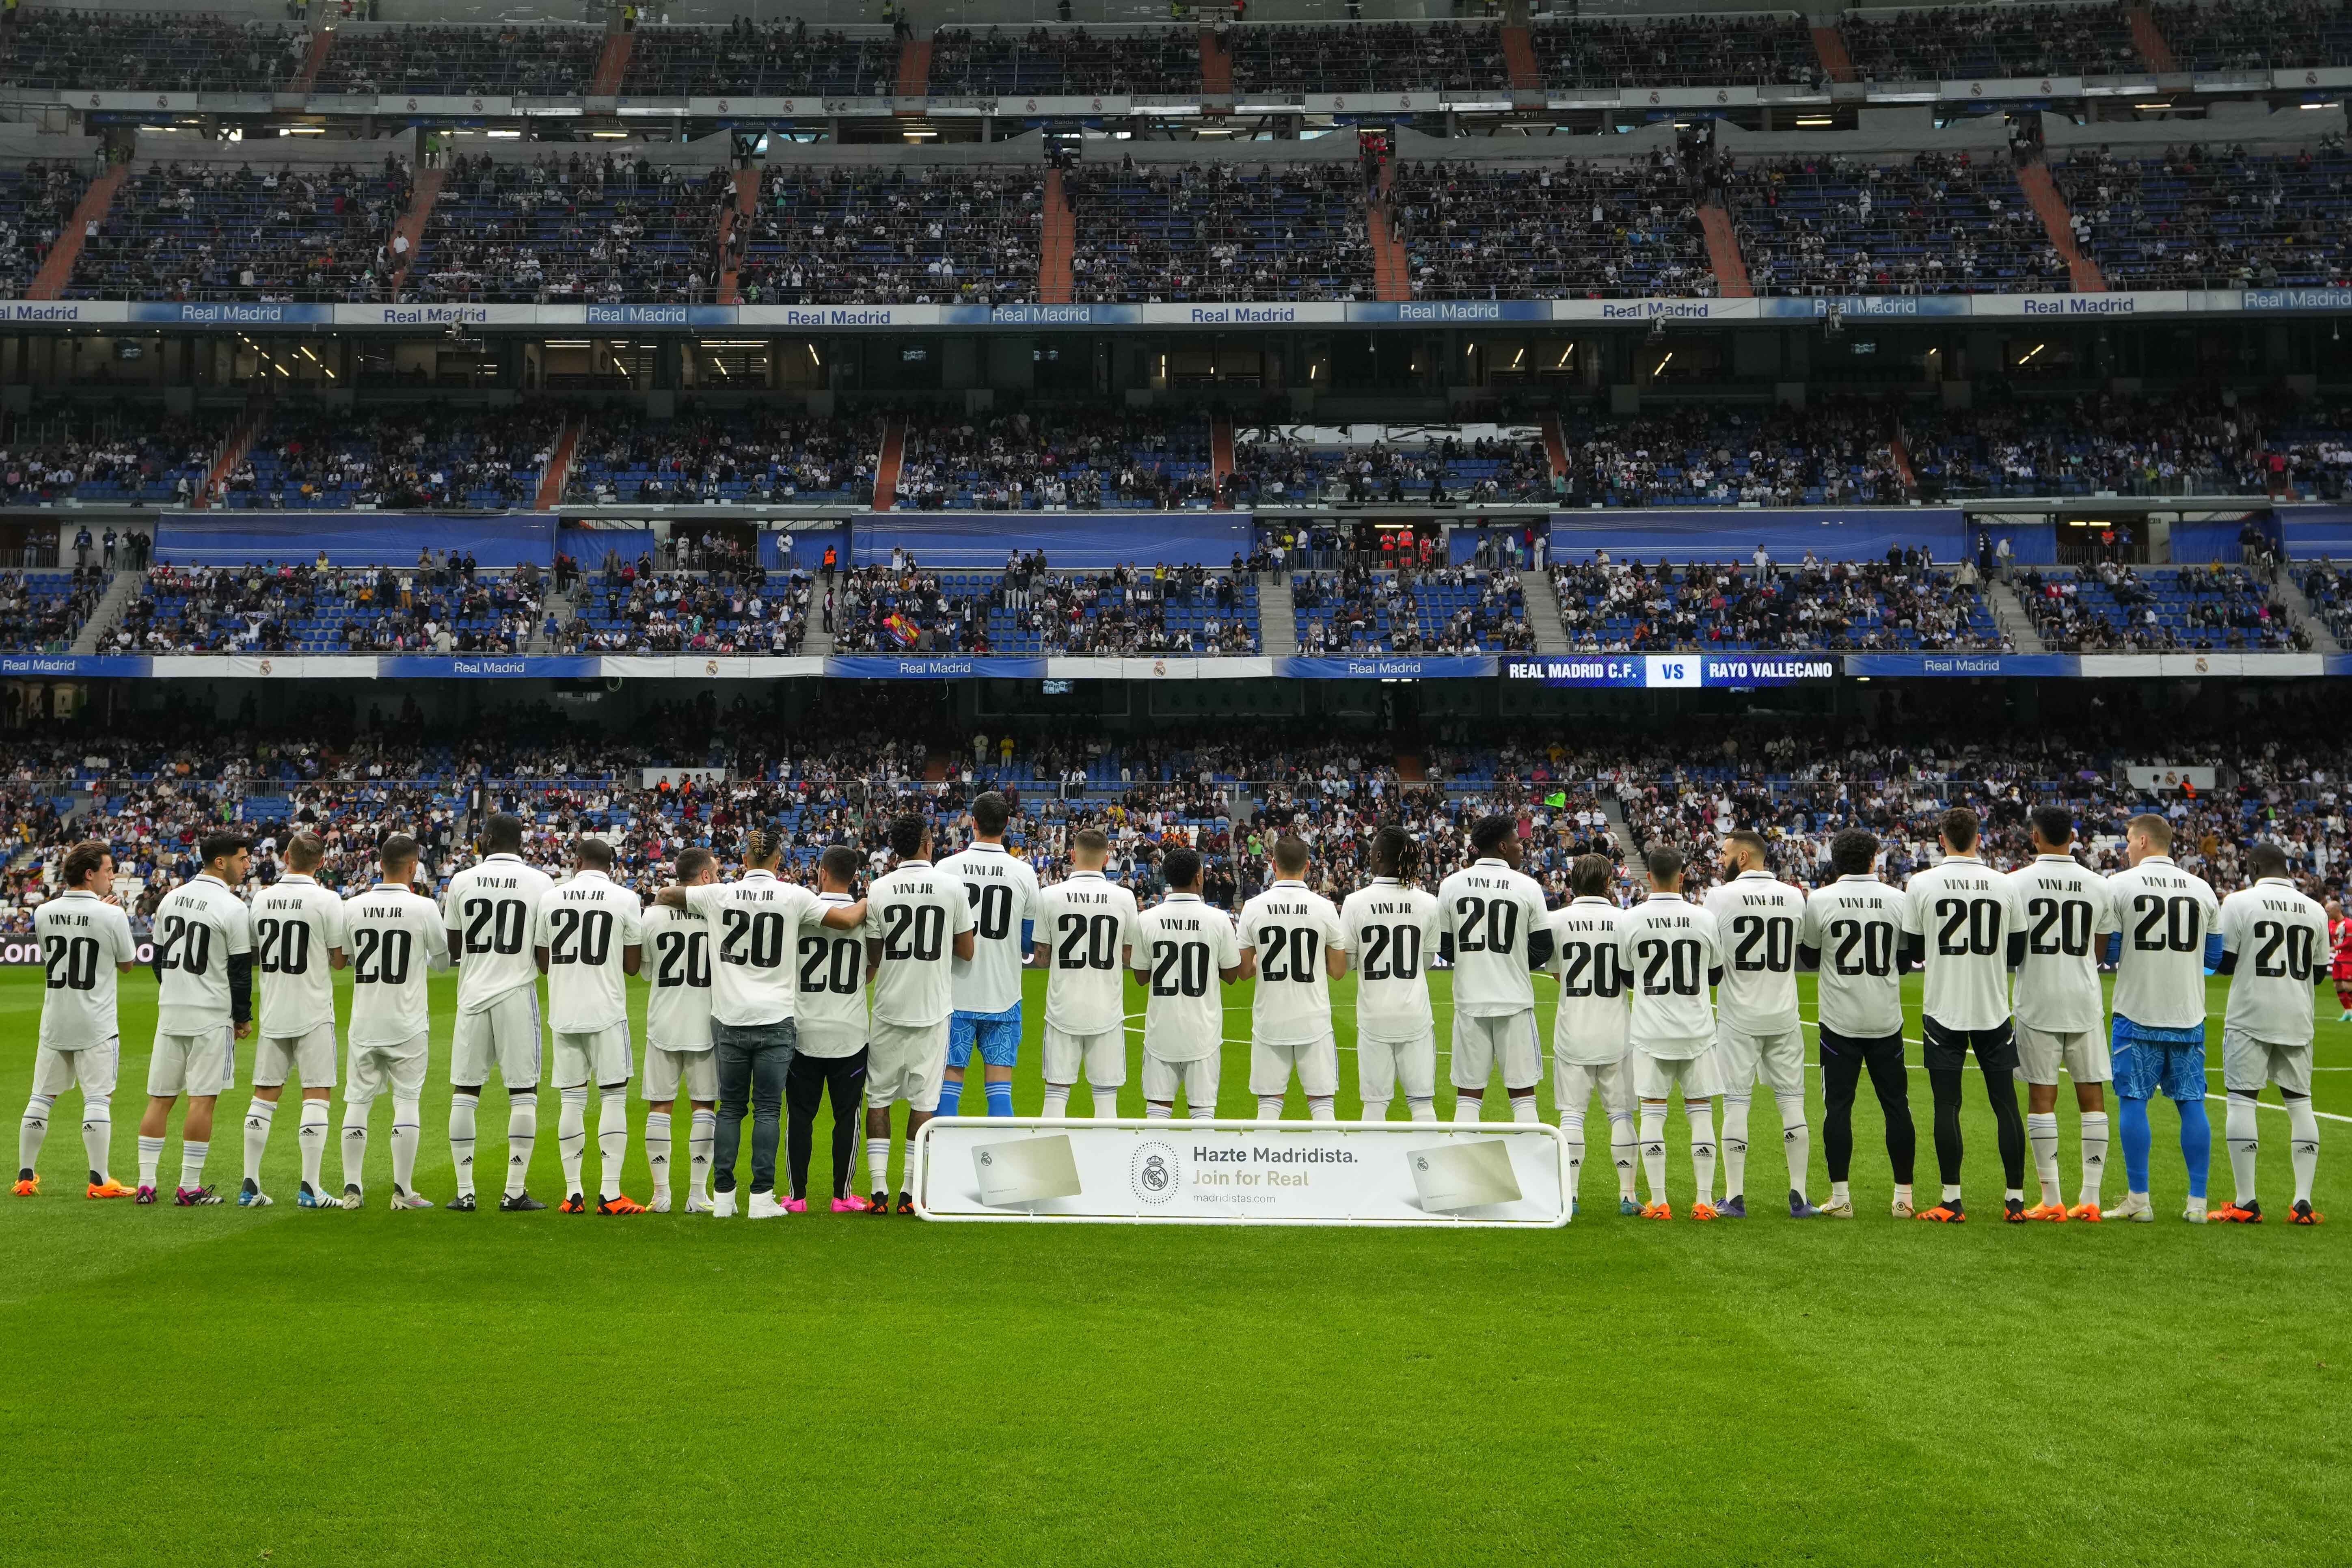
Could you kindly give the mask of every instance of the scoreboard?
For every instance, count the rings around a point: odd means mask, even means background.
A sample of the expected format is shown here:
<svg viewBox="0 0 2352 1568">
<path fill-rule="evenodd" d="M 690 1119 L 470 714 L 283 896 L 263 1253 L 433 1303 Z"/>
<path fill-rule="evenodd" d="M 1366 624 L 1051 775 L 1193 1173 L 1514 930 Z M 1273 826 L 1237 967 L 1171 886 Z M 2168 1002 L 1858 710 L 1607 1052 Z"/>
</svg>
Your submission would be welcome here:
<svg viewBox="0 0 2352 1568">
<path fill-rule="evenodd" d="M 1704 653 L 1643 654 L 1522 655 L 1506 661 L 1503 672 L 1507 679 L 1530 680 L 1550 687 L 1647 689 L 1747 688 L 1811 684 L 1835 680 L 1842 668 L 1835 655 L 1778 655 L 1767 653 L 1707 654 Z"/>
</svg>

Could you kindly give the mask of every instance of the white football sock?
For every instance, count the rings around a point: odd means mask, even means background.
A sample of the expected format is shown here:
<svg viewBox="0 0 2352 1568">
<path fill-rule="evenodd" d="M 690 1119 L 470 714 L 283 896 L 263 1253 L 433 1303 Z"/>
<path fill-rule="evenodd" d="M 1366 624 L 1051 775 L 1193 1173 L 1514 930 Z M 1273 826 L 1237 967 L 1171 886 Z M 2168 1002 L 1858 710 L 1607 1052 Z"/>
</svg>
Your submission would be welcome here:
<svg viewBox="0 0 2352 1568">
<path fill-rule="evenodd" d="M 869 1191 L 878 1194 L 886 1194 L 888 1190 L 887 1176 L 890 1140 L 887 1135 L 882 1137 L 867 1137 L 866 1142 Z"/>
<path fill-rule="evenodd" d="M 182 1189 L 193 1192 L 202 1187 L 204 1168 L 208 1156 L 209 1141 L 196 1142 L 188 1141 L 184 1137 L 180 1185 Z"/>
<path fill-rule="evenodd" d="M 1895 1200 L 1907 1205 L 1914 1203 L 1914 1189 L 1911 1184 L 1896 1184 L 1894 1189 Z"/>
<path fill-rule="evenodd" d="M 600 1152 L 600 1196 L 609 1199 L 622 1195 L 628 1133 L 628 1109 L 625 1086 L 601 1092 L 597 1135 Z"/>
<path fill-rule="evenodd" d="M 449 1135 L 458 1195 L 472 1195 L 475 1192 L 475 1157 L 476 1153 L 478 1098 L 470 1095 L 453 1094 L 449 1113 Z"/>
<path fill-rule="evenodd" d="M 1483 1099 L 1458 1092 L 1453 1120 L 1455 1124 L 1475 1123 L 1481 1119 L 1483 1108 Z"/>
<path fill-rule="evenodd" d="M 1257 1120 L 1281 1120 L 1283 1107 L 1283 1096 L 1258 1096 L 1257 1100 Z"/>
<path fill-rule="evenodd" d="M 1532 1093 L 1510 1097 L 1511 1120 L 1516 1123 L 1530 1124 L 1539 1122 L 1538 1104 L 1537 1097 Z"/>
<path fill-rule="evenodd" d="M 510 1095 L 509 1140 L 509 1151 L 505 1192 L 509 1196 L 520 1195 L 525 1191 L 535 1142 L 538 1121 L 536 1090 Z"/>
<path fill-rule="evenodd" d="M 1307 1097 L 1309 1117 L 1312 1121 L 1329 1122 L 1336 1121 L 1335 1096 L 1317 1096 L 1311 1095 Z"/>
<path fill-rule="evenodd" d="M 1643 1103 L 1640 1111 L 1639 1128 L 1642 1160 L 1652 1204 L 1664 1202 L 1666 1157 L 1664 1142 L 1666 1106 Z"/>
<path fill-rule="evenodd" d="M 1750 1101 L 1748 1098 L 1725 1095 L 1723 1101 L 1723 1118 L 1721 1145 L 1725 1199 L 1744 1195 L 1745 1167 L 1748 1152 L 1747 1133 L 1749 1121 Z M 1699 1201 L 1708 1201 L 1706 1191 L 1702 1189 Z"/>
<path fill-rule="evenodd" d="M 36 1169 L 39 1153 L 45 1140 L 54 1097 L 37 1094 L 30 1096 L 20 1127 L 19 1166 L 21 1170 Z"/>
<path fill-rule="evenodd" d="M 1196 1104 L 1188 1104 L 1188 1110 L 1191 1120 L 1197 1121 L 1207 1121 L 1214 1120 L 1216 1115 L 1216 1108 L 1213 1102 Z"/>
<path fill-rule="evenodd" d="M 1850 1203 L 1850 1191 L 1849 1183 L 1844 1181 L 1833 1181 L 1831 1184 L 1831 1200 L 1832 1204 Z"/>
<path fill-rule="evenodd" d="M 1783 1125 L 1783 1137 L 1789 1183 L 1791 1191 L 1802 1198 L 1809 1191 L 1810 1131 L 1804 1100 L 1801 1096 L 1776 1097 Z"/>
<path fill-rule="evenodd" d="M 1045 1089 L 1041 1116 L 1045 1119 L 1066 1118 L 1068 1101 L 1075 1085 L 1065 1085 L 1047 1083 Z"/>
<path fill-rule="evenodd" d="M 689 1160 L 689 1191 L 695 1195 L 708 1197 L 710 1191 L 710 1176 L 714 1157 L 717 1114 L 715 1108 L 696 1108 L 691 1110 L 688 1142 Z"/>
<path fill-rule="evenodd" d="M 1611 1153 L 1617 1172 L 1621 1199 L 1632 1200 L 1636 1196 L 1637 1141 L 1632 1115 L 1611 1112 L 1609 1118 L 1611 1124 Z"/>
<path fill-rule="evenodd" d="M 2026 1129 L 2041 1188 L 2040 1202 L 2044 1205 L 2061 1204 L 2059 1168 L 2059 1134 L 2058 1119 L 2054 1111 L 2047 1113 L 2029 1113 L 2026 1118 Z"/>
<path fill-rule="evenodd" d="M 584 1086 L 559 1089 L 559 1152 L 566 1197 L 583 1194 L 582 1173 L 586 1139 L 586 1110 L 589 1089 Z"/>
<path fill-rule="evenodd" d="M 1112 1120 L 1118 1116 L 1118 1090 L 1117 1087 L 1094 1086 L 1093 1090 L 1093 1108 L 1095 1120 Z"/>
<path fill-rule="evenodd" d="M 2080 1124 L 2082 1182 L 2079 1202 L 2095 1206 L 2100 1203 L 2105 1164 L 2110 1139 L 2110 1120 L 2107 1112 L 2083 1112 Z"/>
<path fill-rule="evenodd" d="M 645 1124 L 644 1140 L 651 1177 L 651 1192 L 656 1199 L 671 1194 L 669 1166 L 672 1149 L 671 1112 L 666 1111 L 648 1111 Z"/>
<path fill-rule="evenodd" d="M 277 1102 L 255 1097 L 249 1104 L 244 1125 L 244 1179 L 254 1183 L 258 1187 L 262 1165 L 277 1108 Z"/>
<path fill-rule="evenodd" d="M 1559 1126 L 1568 1146 L 1569 1161 L 1568 1188 L 1572 1197 L 1578 1192 L 1581 1166 L 1585 1159 L 1584 1123 L 1583 1111 L 1562 1111 Z"/>
<path fill-rule="evenodd" d="M 2314 1109 L 2307 1096 L 2286 1101 L 2290 1121 L 2291 1155 L 2294 1185 L 2294 1199 L 2299 1202 L 2310 1202 L 2319 1146 L 2319 1128 Z"/>
<path fill-rule="evenodd" d="M 2259 1141 L 2256 1099 L 2231 1093 L 2226 1101 L 2225 1130 L 2233 1180 L 2235 1205 L 2242 1207 L 2256 1197 L 2256 1173 Z"/>
<path fill-rule="evenodd" d="M 1438 1121 L 1434 1096 L 1407 1097 L 1409 1121 L 1418 1123 L 1433 1124 Z"/>
<path fill-rule="evenodd" d="M 403 1101 L 395 1099 L 390 1136 L 394 1183 L 397 1191 L 407 1194 L 414 1192 L 413 1173 L 421 1137 L 421 1108 L 416 1100 Z"/>
<path fill-rule="evenodd" d="M 1946 1204 L 1961 1201 L 1962 1194 L 1960 1185 L 1954 1184 L 1946 1184 L 1941 1186 L 1940 1191 L 1941 1201 Z"/>
<path fill-rule="evenodd" d="M 1383 1121 L 1387 1119 L 1390 1103 L 1388 1100 L 1368 1100 L 1363 1101 L 1360 1119 L 1365 1121 Z"/>
<path fill-rule="evenodd" d="M 166 1142 L 163 1137 L 151 1137 L 141 1133 L 137 1141 L 139 1185 L 152 1188 L 156 1187 L 158 1170 Z"/>
<path fill-rule="evenodd" d="M 1146 1116 L 1148 1120 L 1159 1121 L 1163 1120 L 1172 1120 L 1173 1114 L 1172 1102 L 1167 1103 L 1147 1100 Z"/>
<path fill-rule="evenodd" d="M 342 1180 L 345 1188 L 364 1188 L 363 1171 L 369 1133 L 368 1120 L 371 1108 L 370 1104 L 347 1102 L 341 1127 L 340 1144 Z"/>
<path fill-rule="evenodd" d="M 1711 1204 L 1717 1152 L 1712 1105 L 1705 1101 L 1695 1107 L 1685 1104 L 1692 1142 L 1692 1157 L 1697 1202 Z"/>
<path fill-rule="evenodd" d="M 315 1193 L 320 1193 L 321 1167 L 331 1121 L 330 1104 L 327 1100 L 305 1098 L 302 1103 L 298 1132 L 298 1145 L 301 1165 L 301 1180 Z"/>
<path fill-rule="evenodd" d="M 110 1102 L 106 1097 L 94 1100 L 86 1100 L 82 1125 L 85 1152 L 90 1172 L 101 1182 L 109 1178 L 111 1131 Z"/>
</svg>

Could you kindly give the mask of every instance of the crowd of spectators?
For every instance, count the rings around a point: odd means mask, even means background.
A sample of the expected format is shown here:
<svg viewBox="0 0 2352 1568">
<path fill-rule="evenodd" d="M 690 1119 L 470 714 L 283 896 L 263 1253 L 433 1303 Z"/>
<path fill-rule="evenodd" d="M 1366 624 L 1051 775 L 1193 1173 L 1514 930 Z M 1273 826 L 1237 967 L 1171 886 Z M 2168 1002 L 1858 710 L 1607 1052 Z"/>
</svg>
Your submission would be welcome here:
<svg viewBox="0 0 2352 1568">
<path fill-rule="evenodd" d="M 1370 442 L 1356 438 L 1367 426 L 1244 426 L 1235 430 L 1232 497 L 1237 502 L 1269 507 L 1338 500 L 1350 504 L 1499 503 L 1550 500 L 1554 493 L 1551 463 L 1538 434 L 1494 427 L 1469 432 L 1418 426 L 1371 426 L 1379 435 Z"/>
<path fill-rule="evenodd" d="M 613 563 L 572 595 L 575 615 L 557 634 L 557 646 L 566 653 L 791 655 L 803 652 L 811 620 L 814 580 L 806 572 L 771 573 L 754 559 L 703 549 L 687 555 L 696 565 L 688 570 L 656 572 L 649 563 Z"/>
<path fill-rule="evenodd" d="M 2127 5 L 2118 3 L 2090 5 L 1993 5 L 1949 6 L 1844 16 L 1836 26 L 1858 75 L 1864 80 L 1891 81 L 2021 79 L 2144 72 L 2148 65 L 2135 45 Z"/>
<path fill-rule="evenodd" d="M 223 419 L 197 415 L 175 416 L 124 405 L 58 404 L 5 419 L 5 447 L 0 447 L 0 501 L 28 506 L 76 499 L 87 504 L 191 502 L 199 492 L 228 426 Z"/>
<path fill-rule="evenodd" d="M 2323 415 L 2296 438 L 2283 427 L 2297 416 L 2249 400 L 2233 405 L 2199 395 L 2156 402 L 2103 394 L 2076 399 L 1998 404 L 1969 410 L 1908 410 L 1900 416 L 1906 451 L 1923 496 L 1929 500 L 1999 495 L 2264 493 L 2277 479 L 2336 491 L 2352 468 L 2352 451 L 2343 441 L 2344 416 Z"/>
<path fill-rule="evenodd" d="M 1198 94 L 1202 89 L 1199 34 L 1194 28 L 1157 28 L 1118 33 L 1077 27 L 1038 27 L 1021 34 L 992 27 L 984 33 L 966 28 L 942 27 L 932 37 L 929 84 L 933 95 L 1003 97 Z"/>
<path fill-rule="evenodd" d="M 1088 166 L 1067 174 L 1063 184 L 1075 216 L 1072 297 L 1079 301 L 1338 300 L 1371 299 L 1375 291 L 1365 201 L 1365 172 L 1353 162 L 1312 164 Z"/>
<path fill-rule="evenodd" d="M 1661 151 L 1629 167 L 1578 160 L 1538 167 L 1434 163 L 1399 164 L 1387 200 L 1392 231 L 1408 250 L 1413 295 L 1423 298 L 1561 298 L 1712 295 L 1716 289 L 1690 170 L 1682 155 Z"/>
<path fill-rule="evenodd" d="M 604 504 L 637 500 L 669 505 L 698 501 L 757 503 L 796 500 L 829 504 L 870 504 L 887 417 L 878 415 L 842 417 L 753 408 L 720 411 L 697 410 L 663 422 L 601 411 L 590 415 L 576 442 L 566 484 L 566 500 Z"/>
<path fill-rule="evenodd" d="M 2175 570 L 2144 570 L 2105 560 L 2078 573 L 2028 569 L 2016 574 L 2017 592 L 2046 648 L 2065 652 L 2300 651 L 2311 647 L 2309 633 L 2294 623 L 2274 584 L 2241 566 L 2221 564 Z"/>
<path fill-rule="evenodd" d="M 2344 0 L 2171 0 L 2149 6 L 2153 21 L 2170 49 L 2178 68 L 2184 71 L 2275 70 L 2352 66 L 2352 5 Z"/>
<path fill-rule="evenodd" d="M 153 162 L 134 175 L 118 195 L 77 258 L 66 297 L 166 300 L 361 301 L 384 298 L 396 266 L 392 229 L 413 193 L 412 171 L 389 154 L 380 167 L 242 163 Z"/>
<path fill-rule="evenodd" d="M 560 410 L 536 404 L 506 410 L 456 409 L 438 403 L 374 406 L 364 411 L 303 405 L 280 407 L 224 479 L 218 503 L 231 509 L 288 510 L 340 508 L 524 510 L 531 507 L 563 419 Z"/>
<path fill-rule="evenodd" d="M 1796 650 L 1893 651 L 1999 649 L 2006 645 L 1986 604 L 1973 563 L 1940 571 L 1922 551 L 1895 550 L 1885 562 L 1822 562 L 1811 551 L 1794 566 L 1777 565 L 1759 548 L 1754 563 L 1693 562 L 1678 567 L 1664 560 L 1646 569 L 1639 560 L 1613 561 L 1604 550 L 1589 560 L 1555 563 L 1550 572 L 1570 642 L 1581 651 Z"/>
<path fill-rule="evenodd" d="M 1824 78 L 1810 28 L 1797 13 L 1755 13 L 1711 16 L 1686 16 L 1650 22 L 1585 17 L 1539 21 L 1529 29 L 1541 84 L 1548 89 L 1613 89 L 1632 86 L 1819 85 Z"/>
<path fill-rule="evenodd" d="M 1534 650 L 1535 639 L 1528 620 L 1523 587 L 1516 572 L 1465 565 L 1382 572 L 1355 567 L 1300 574 L 1293 579 L 1292 595 L 1301 652 L 1308 655 L 1405 653 L 1453 655 Z"/>
<path fill-rule="evenodd" d="M 1357 23 L 1343 26 L 1272 24 L 1227 28 L 1220 34 L 1231 56 L 1234 88 L 1238 96 L 1293 93 L 1336 94 L 1503 89 L 1510 82 L 1499 26 L 1491 22 Z"/>
<path fill-rule="evenodd" d="M 1045 179 L 1043 166 L 801 166 L 771 163 L 761 173 L 757 211 L 734 231 L 740 253 L 739 285 L 744 303 L 914 303 L 994 305 L 1034 300 L 1037 291 Z"/>
<path fill-rule="evenodd" d="M 2004 158 L 1960 153 L 1919 153 L 1905 163 L 1806 156 L 1762 160 L 1728 170 L 1722 186 L 1752 288 L 1758 294 L 1937 293 L 2064 291 L 2069 271 Z"/>
<path fill-rule="evenodd" d="M 60 163 L 33 159 L 18 167 L 0 168 L 0 299 L 20 299 L 32 283 L 90 183 L 86 174 Z"/>
<path fill-rule="evenodd" d="M 622 86 L 623 96 L 668 98 L 730 96 L 783 97 L 887 97 L 896 90 L 901 49 L 896 33 L 847 33 L 838 28 L 813 31 L 804 19 L 762 24 L 740 16 L 725 27 L 653 26 L 636 29 Z"/>
<path fill-rule="evenodd" d="M 607 37 L 602 26 L 500 23 L 339 26 L 313 90 L 322 94 L 425 94 L 452 96 L 567 97 L 584 93 L 594 75 Z"/>
<path fill-rule="evenodd" d="M 0 86 L 63 91 L 172 93 L 272 92 L 285 89 L 300 65 L 310 43 L 307 31 L 236 17 L 184 11 L 146 12 L 51 5 L 9 12 L 6 37 L 0 44 Z"/>
<path fill-rule="evenodd" d="M 1564 426 L 1569 470 L 1566 486 L 1572 502 L 1633 506 L 1753 503 L 1762 505 L 1897 503 L 1907 498 L 1892 447 L 1893 423 L 1886 411 L 1873 405 L 1834 402 L 1799 412 L 1780 410 L 1765 414 L 1703 405 L 1661 410 L 1622 420 L 1574 418 Z"/>
<path fill-rule="evenodd" d="M 1040 552 L 1012 554 L 1003 574 L 928 571 L 898 551 L 890 561 L 856 568 L 841 575 L 837 601 L 829 578 L 825 611 L 838 647 L 849 652 L 1089 655 L 1243 655 L 1259 651 L 1255 584 L 1234 574 L 1215 574 L 1195 566 L 1118 567 L 1096 574 L 1056 573 Z"/>
<path fill-rule="evenodd" d="M 919 416 L 908 419 L 897 492 L 898 504 L 920 509 L 1043 510 L 1164 509 L 1213 500 L 1207 421 L 1200 417 L 1136 412 L 1058 412 L 978 416 Z"/>
<path fill-rule="evenodd" d="M 65 652 L 106 590 L 109 573 L 93 565 L 66 572 L 0 571 L 0 646 L 16 651 Z"/>
<path fill-rule="evenodd" d="M 535 565 L 507 574 L 481 573 L 470 555 L 425 552 L 415 568 L 332 566 L 322 549 L 314 563 L 263 562 L 235 567 L 186 567 L 162 561 L 148 571 L 142 593 L 103 640 L 101 651 L 127 653 L 522 653 L 535 637 L 545 583 Z"/>
<path fill-rule="evenodd" d="M 2111 288 L 2120 289 L 2341 288 L 2352 279 L 2352 242 L 2346 237 L 2352 215 L 2352 164 L 2340 136 L 2330 136 L 2318 147 L 2289 155 L 2254 156 L 2241 146 L 2212 148 L 2195 143 L 2167 149 L 2160 159 L 2119 158 L 2107 149 L 2074 153 L 2053 172 L 2069 207 L 2077 246 L 2097 263 Z"/>
<path fill-rule="evenodd" d="M 719 274 L 718 235 L 721 212 L 737 199 L 728 170 L 684 168 L 613 153 L 544 153 L 528 163 L 460 154 L 451 159 L 406 285 L 406 296 L 428 301 L 544 302 L 707 302 L 715 297 Z"/>
</svg>

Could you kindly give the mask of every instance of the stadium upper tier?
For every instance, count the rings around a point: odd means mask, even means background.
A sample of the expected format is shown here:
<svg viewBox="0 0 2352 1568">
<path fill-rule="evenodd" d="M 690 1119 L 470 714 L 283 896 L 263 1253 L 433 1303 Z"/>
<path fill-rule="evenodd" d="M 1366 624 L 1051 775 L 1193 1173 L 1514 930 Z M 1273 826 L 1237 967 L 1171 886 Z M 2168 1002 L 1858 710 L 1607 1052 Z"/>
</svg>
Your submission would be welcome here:
<svg viewBox="0 0 2352 1568">
<path fill-rule="evenodd" d="M 43 92 L 306 93 L 320 98 L 394 95 L 560 99 L 614 93 L 633 100 L 812 98 L 874 101 L 902 95 L 1066 100 L 1113 96 L 1278 100 L 1289 95 L 1542 92 L 1731 86 L 1822 90 L 1834 79 L 1905 83 L 2302 68 L 2352 65 L 2352 11 L 2340 0 L 2202 0 L 2152 6 L 2137 21 L 2124 5 L 2049 4 L 1846 10 L 1818 31 L 1798 12 L 1539 20 L 1520 37 L 1493 21 L 1265 22 L 1212 26 L 1051 25 L 941 27 L 928 39 L 900 38 L 885 24 L 813 27 L 803 20 L 638 27 L 626 33 L 562 23 L 336 23 L 316 52 L 307 29 L 241 17 L 29 8 L 16 14 L 14 48 L 0 73 L 0 87 Z"/>
</svg>

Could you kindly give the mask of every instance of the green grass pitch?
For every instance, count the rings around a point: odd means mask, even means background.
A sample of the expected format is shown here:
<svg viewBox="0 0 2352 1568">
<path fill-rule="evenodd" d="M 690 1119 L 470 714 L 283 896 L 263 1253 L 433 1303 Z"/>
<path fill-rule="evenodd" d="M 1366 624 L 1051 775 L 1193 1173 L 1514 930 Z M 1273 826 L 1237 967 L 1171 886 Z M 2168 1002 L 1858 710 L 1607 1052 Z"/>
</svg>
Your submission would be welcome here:
<svg viewBox="0 0 2352 1568">
<path fill-rule="evenodd" d="M 137 1208 L 81 1199 L 77 1094 L 66 1096 L 41 1161 L 49 1195 L 0 1202 L 0 1563 L 34 1564 L 817 1563 L 2342 1563 L 2352 1506 L 2351 1126 L 2324 1120 L 2319 1204 L 2336 1226 L 2189 1228 L 2171 1111 L 2156 1110 L 2155 1226 L 2000 1226 L 1991 1121 L 1971 1080 L 1968 1186 L 1979 1219 L 1960 1229 L 1892 1221 L 1877 1108 L 1865 1087 L 1857 1113 L 1857 1222 L 1793 1225 L 1776 1212 L 1783 1163 L 1769 1095 L 1757 1107 L 1745 1225 L 1620 1219 L 1607 1163 L 1586 1172 L 1584 1217 L 1549 1232 L 949 1226 L 818 1214 L 757 1226 L 676 1215 L 633 1219 L 387 1212 L 389 1105 L 377 1106 L 365 1212 L 298 1212 L 293 1116 L 280 1116 L 265 1176 L 271 1210 Z M 0 975 L 0 1120 L 12 1129 L 29 1080 L 40 974 Z M 114 1170 L 131 1178 L 154 987 L 143 973 L 126 979 Z M 453 1191 L 445 1132 L 451 980 L 442 978 L 418 1184 L 438 1201 Z M 2352 1116 L 2352 1037 L 2323 990 L 2317 1107 Z M 234 1190 L 252 1051 L 245 1042 L 207 1173 Z M 2276 1215 L 2289 1194 L 2284 1116 L 2263 1111 L 2263 1192 Z M 556 1198 L 555 1096 L 544 1094 L 534 1191 Z M 1936 1191 L 1925 1079 L 1913 1075 L 1922 1196 Z M 1221 1110 L 1248 1115 L 1244 1051 L 1230 1048 Z M 1036 1107 L 1037 978 L 1017 1103 Z M 2231 1188 L 2216 1103 L 2213 1192 Z M 1690 1167 L 1678 1142 L 1669 1188 L 1686 1205 Z M 2071 1196 L 2077 1167 L 2069 1107 L 2061 1163 Z M 488 1150 L 505 1124 L 495 1089 L 481 1124 Z M 1246 1035 L 1246 987 L 1234 988 L 1233 1034 Z M 632 1141 L 629 1188 L 645 1193 L 642 1149 Z"/>
</svg>

